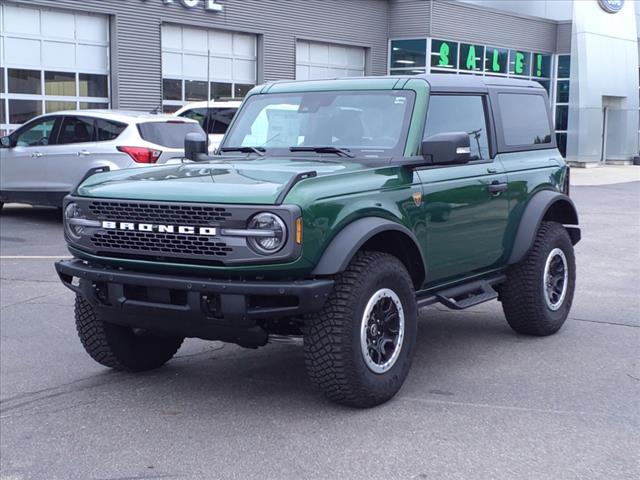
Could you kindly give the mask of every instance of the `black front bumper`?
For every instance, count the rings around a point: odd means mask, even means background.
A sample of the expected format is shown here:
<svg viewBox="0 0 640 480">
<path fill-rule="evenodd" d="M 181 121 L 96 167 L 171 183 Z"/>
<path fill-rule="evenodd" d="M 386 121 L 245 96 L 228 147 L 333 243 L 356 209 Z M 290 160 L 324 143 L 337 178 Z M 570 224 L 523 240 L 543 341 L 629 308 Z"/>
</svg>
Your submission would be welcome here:
<svg viewBox="0 0 640 480">
<path fill-rule="evenodd" d="M 267 340 L 267 333 L 261 320 L 300 315 L 320 310 L 333 287 L 334 282 L 330 279 L 303 280 L 286 282 L 230 280 L 165 275 L 122 270 L 93 265 L 78 259 L 56 261 L 55 268 L 60 278 L 66 286 L 86 299 L 99 313 L 101 319 L 108 322 L 188 337 L 194 337 L 231 342 L 246 346 L 264 345 Z"/>
</svg>

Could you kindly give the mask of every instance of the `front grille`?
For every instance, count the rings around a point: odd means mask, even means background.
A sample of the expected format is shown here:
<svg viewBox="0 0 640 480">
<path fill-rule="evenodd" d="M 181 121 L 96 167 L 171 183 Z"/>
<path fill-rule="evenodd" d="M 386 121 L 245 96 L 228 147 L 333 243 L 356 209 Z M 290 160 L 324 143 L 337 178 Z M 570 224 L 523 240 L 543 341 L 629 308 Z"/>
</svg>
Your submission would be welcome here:
<svg viewBox="0 0 640 480">
<path fill-rule="evenodd" d="M 211 226 L 228 220 L 232 215 L 226 207 L 199 205 L 169 204 L 142 202 L 124 202 L 92 201 L 89 205 L 89 210 L 98 220 L 122 220 L 132 222 L 138 222 L 200 226 Z"/>
<path fill-rule="evenodd" d="M 182 235 L 151 232 L 123 231 L 109 231 L 97 232 L 91 236 L 91 243 L 98 249 L 105 249 L 111 251 L 142 252 L 153 255 L 186 256 L 212 256 L 223 257 L 234 250 L 224 242 L 212 237 L 193 235 Z"/>
</svg>

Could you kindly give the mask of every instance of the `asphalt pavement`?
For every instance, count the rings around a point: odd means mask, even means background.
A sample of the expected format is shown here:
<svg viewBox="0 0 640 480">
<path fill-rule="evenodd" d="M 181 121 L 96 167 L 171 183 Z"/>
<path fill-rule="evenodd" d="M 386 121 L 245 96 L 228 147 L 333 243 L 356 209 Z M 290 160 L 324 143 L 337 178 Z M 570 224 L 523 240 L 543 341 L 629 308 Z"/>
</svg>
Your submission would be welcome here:
<svg viewBox="0 0 640 480">
<path fill-rule="evenodd" d="M 115 480 L 185 479 L 584 479 L 640 479 L 640 182 L 573 187 L 572 193 L 581 217 L 583 240 L 577 247 L 578 288 L 570 317 L 559 334 L 544 338 L 521 337 L 510 330 L 497 301 L 458 313 L 436 306 L 422 310 L 413 369 L 400 393 L 389 403 L 367 411 L 334 406 L 316 393 L 306 379 L 301 348 L 274 344 L 254 351 L 216 342 L 187 340 L 174 359 L 158 371 L 135 375 L 113 372 L 93 362 L 83 350 L 75 332 L 71 293 L 60 284 L 53 269 L 53 259 L 66 255 L 58 210 L 8 205 L 0 218 L 0 480 L 46 479 Z"/>
</svg>

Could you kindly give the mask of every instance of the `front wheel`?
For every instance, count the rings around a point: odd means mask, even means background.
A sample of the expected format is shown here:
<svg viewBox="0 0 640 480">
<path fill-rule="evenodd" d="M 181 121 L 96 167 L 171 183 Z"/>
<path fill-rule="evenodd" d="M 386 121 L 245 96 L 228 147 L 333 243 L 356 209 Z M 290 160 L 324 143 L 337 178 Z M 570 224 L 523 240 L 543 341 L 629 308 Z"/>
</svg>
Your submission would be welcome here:
<svg viewBox="0 0 640 480">
<path fill-rule="evenodd" d="M 86 351 L 94 360 L 103 365 L 117 370 L 135 372 L 150 370 L 161 366 L 173 357 L 183 342 L 183 337 L 145 335 L 137 333 L 131 328 L 106 322 L 102 320 L 92 305 L 82 297 L 77 295 L 75 305 L 75 317 L 77 331 L 82 344 Z"/>
<path fill-rule="evenodd" d="M 409 371 L 413 356 L 417 329 L 417 308 L 413 283 L 404 265 L 396 258 L 388 254 L 376 252 L 361 252 L 353 259 L 345 272 L 339 275 L 333 291 L 322 310 L 309 318 L 304 341 L 307 372 L 312 382 L 329 398 L 338 403 L 361 408 L 371 407 L 382 403 L 393 397 L 401 387 Z"/>
<path fill-rule="evenodd" d="M 567 231 L 561 224 L 554 222 L 543 222 L 538 231 L 533 246 L 523 260 L 509 269 L 507 273 L 507 280 L 500 290 L 500 298 L 506 318 L 512 329 L 521 334 L 544 336 L 557 332 L 563 325 L 569 313 L 572 304 L 575 287 L 575 279 L 576 271 L 573 245 Z"/>
</svg>

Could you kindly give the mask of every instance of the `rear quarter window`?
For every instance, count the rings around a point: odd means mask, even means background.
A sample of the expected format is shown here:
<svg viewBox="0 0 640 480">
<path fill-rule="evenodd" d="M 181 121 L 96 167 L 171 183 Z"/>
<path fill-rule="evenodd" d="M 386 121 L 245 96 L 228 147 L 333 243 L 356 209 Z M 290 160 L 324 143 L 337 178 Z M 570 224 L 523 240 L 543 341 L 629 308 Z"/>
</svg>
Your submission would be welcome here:
<svg viewBox="0 0 640 480">
<path fill-rule="evenodd" d="M 524 147 L 552 143 L 551 130 L 546 101 L 544 96 L 535 94 L 502 93 L 498 95 L 498 104 L 502 122 L 502 132 L 504 143 L 507 147 Z"/>
<path fill-rule="evenodd" d="M 145 141 L 169 148 L 183 148 L 185 136 L 189 133 L 204 133 L 201 127 L 198 123 L 175 121 L 169 121 L 167 122 L 148 122 L 139 124 L 138 129 L 141 136 Z"/>
<path fill-rule="evenodd" d="M 103 141 L 108 141 L 116 139 L 124 130 L 127 126 L 127 124 L 103 119 L 95 119 L 95 129 L 96 141 L 100 142 Z"/>
</svg>

